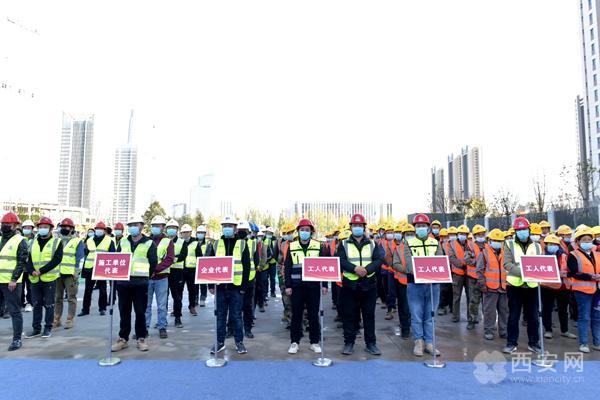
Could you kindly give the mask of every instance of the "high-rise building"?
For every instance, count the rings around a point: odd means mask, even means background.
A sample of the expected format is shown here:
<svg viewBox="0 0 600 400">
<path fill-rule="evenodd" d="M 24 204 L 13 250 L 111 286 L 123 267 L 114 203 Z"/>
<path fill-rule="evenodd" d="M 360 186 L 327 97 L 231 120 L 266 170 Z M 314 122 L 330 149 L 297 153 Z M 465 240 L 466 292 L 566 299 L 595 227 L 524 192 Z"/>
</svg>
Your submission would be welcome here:
<svg viewBox="0 0 600 400">
<path fill-rule="evenodd" d="M 191 188 L 190 195 L 190 205 L 189 210 L 192 215 L 200 211 L 205 215 L 209 215 L 222 211 L 216 207 L 215 203 L 216 203 L 214 194 L 215 190 L 215 178 L 213 174 L 207 174 L 199 177 L 197 185 Z"/>
<path fill-rule="evenodd" d="M 591 157 L 588 151 L 590 147 L 589 139 L 590 139 L 589 135 L 586 135 L 585 120 L 585 110 L 583 98 L 577 96 L 575 101 L 576 123 L 578 157 L 578 168 L 580 168 L 578 176 L 579 181 L 578 184 L 581 189 L 581 195 L 585 202 L 589 200 L 592 189 L 590 183 L 588 166 L 590 162 Z"/>
<path fill-rule="evenodd" d="M 448 191 L 449 199 L 451 204 L 458 200 L 467 200 L 473 198 L 479 198 L 483 197 L 483 190 L 481 182 L 481 150 L 477 147 L 470 148 L 467 146 L 462 148 L 460 154 L 455 157 L 452 153 L 448 158 Z"/>
<path fill-rule="evenodd" d="M 94 115 L 80 115 L 76 116 L 63 112 L 60 157 L 58 191 L 58 201 L 60 205 L 74 207 L 89 208 L 90 204 L 93 148 L 93 137 Z"/>
<path fill-rule="evenodd" d="M 432 197 L 431 201 L 432 211 L 437 213 L 440 212 L 444 212 L 447 207 L 444 186 L 444 171 L 445 170 L 433 167 L 432 170 L 432 184 L 431 193 Z"/>
<path fill-rule="evenodd" d="M 128 131 L 128 139 L 127 144 L 118 147 L 115 152 L 114 173 L 113 207 L 112 214 L 113 223 L 120 222 L 125 223 L 131 216 L 135 214 L 136 189 L 137 169 L 137 148 L 132 143 L 133 109 L 130 115 Z"/>
<path fill-rule="evenodd" d="M 300 217 L 311 217 L 318 213 L 329 215 L 334 218 L 347 218 L 356 213 L 363 214 L 369 223 L 377 222 L 382 218 L 387 219 L 392 217 L 393 212 L 391 203 L 363 202 L 335 202 L 319 201 L 307 202 L 295 201 L 292 206 L 289 214 L 296 215 Z"/>
</svg>

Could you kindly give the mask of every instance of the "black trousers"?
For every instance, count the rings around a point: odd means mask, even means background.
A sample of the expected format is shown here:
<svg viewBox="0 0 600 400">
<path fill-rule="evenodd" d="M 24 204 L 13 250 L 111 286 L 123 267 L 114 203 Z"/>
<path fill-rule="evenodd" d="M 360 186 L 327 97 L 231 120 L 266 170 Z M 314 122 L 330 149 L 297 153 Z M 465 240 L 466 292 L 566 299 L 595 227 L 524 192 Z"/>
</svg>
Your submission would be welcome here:
<svg viewBox="0 0 600 400">
<path fill-rule="evenodd" d="M 108 302 L 107 297 L 107 288 L 106 281 L 98 281 L 92 280 L 92 268 L 84 268 L 82 274 L 85 280 L 85 285 L 82 308 L 82 313 L 89 313 L 90 311 L 93 291 L 96 284 L 98 286 L 99 292 L 98 305 L 99 311 L 106 311 L 107 306 Z"/>
<path fill-rule="evenodd" d="M 266 295 L 266 289 L 265 287 L 268 283 L 268 271 L 256 271 L 255 281 L 254 288 L 255 293 L 254 298 L 254 308 L 257 304 L 260 307 L 264 306 L 265 299 Z"/>
<path fill-rule="evenodd" d="M 25 271 L 23 271 L 23 285 L 21 293 L 21 301 L 22 307 L 25 307 L 27 303 L 28 304 L 32 304 L 31 288 L 31 284 L 28 277 L 29 277 L 28 273 Z"/>
<path fill-rule="evenodd" d="M 183 274 L 185 285 L 187 289 L 188 295 L 188 299 L 189 307 L 194 307 L 198 302 L 198 285 L 195 284 L 195 280 L 196 268 L 183 268 Z M 183 291 L 182 293 L 182 299 L 183 297 Z"/>
<path fill-rule="evenodd" d="M 407 286 L 402 284 L 395 279 L 394 280 L 394 287 L 390 288 L 390 290 L 395 290 L 396 294 L 398 315 L 402 334 L 407 336 L 410 332 L 411 322 L 411 318 L 409 306 L 407 298 Z"/>
<path fill-rule="evenodd" d="M 275 285 L 276 285 L 275 279 L 276 275 L 276 264 L 271 264 L 269 268 L 266 272 L 267 272 L 268 279 L 267 286 L 269 286 L 269 291 L 271 295 L 274 295 L 276 291 Z M 267 295 L 267 288 L 265 285 L 265 298 Z"/>
<path fill-rule="evenodd" d="M 450 307 L 450 311 L 452 311 L 453 293 L 452 283 L 445 283 L 440 285 L 440 297 L 439 308 Z"/>
<path fill-rule="evenodd" d="M 385 304 L 387 300 L 387 295 L 384 284 L 384 280 L 387 281 L 387 276 L 382 276 L 380 268 L 376 273 L 377 283 L 377 297 L 379 297 L 381 301 L 381 302 Z"/>
<path fill-rule="evenodd" d="M 571 294 L 570 290 L 558 290 L 542 287 L 542 319 L 545 331 L 548 332 L 552 332 L 552 320 L 555 301 L 558 308 L 558 315 L 561 333 L 565 333 L 568 332 L 568 311 Z"/>
<path fill-rule="evenodd" d="M 507 285 L 507 292 L 509 309 L 509 313 L 507 329 L 508 336 L 507 341 L 508 345 L 516 346 L 518 344 L 520 319 L 521 315 L 521 310 L 523 310 L 525 319 L 527 322 L 528 344 L 537 346 L 539 343 L 539 324 L 538 297 L 537 288 L 530 288 L 525 285 L 518 287 Z"/>
<path fill-rule="evenodd" d="M 22 284 L 18 283 L 14 291 L 10 291 L 8 288 L 8 284 L 0 284 L 0 292 L 3 297 L 6 309 L 6 312 L 10 313 L 12 321 L 13 335 L 13 340 L 20 340 L 22 335 L 23 327 L 23 319 L 21 309 L 21 304 Z"/>
<path fill-rule="evenodd" d="M 54 311 L 56 288 L 56 281 L 50 282 L 44 282 L 40 280 L 36 283 L 32 283 L 31 287 L 32 291 L 33 307 L 33 319 L 32 326 L 35 331 L 41 330 L 41 326 L 42 318 L 44 321 L 44 327 L 48 329 L 52 328 L 54 316 Z M 43 319 L 42 316 L 43 312 L 46 312 Z"/>
<path fill-rule="evenodd" d="M 299 343 L 302 336 L 302 325 L 304 313 L 305 307 L 307 311 L 307 317 L 309 325 L 309 336 L 310 344 L 316 344 L 320 343 L 319 303 L 320 293 L 321 287 L 317 284 L 315 285 L 300 285 L 292 287 L 291 303 L 292 311 L 290 337 L 292 343 Z"/>
<path fill-rule="evenodd" d="M 251 332 L 252 328 L 254 313 L 254 297 L 255 291 L 254 286 L 254 282 L 250 282 L 247 287 L 243 297 L 242 311 L 242 315 L 244 327 L 244 332 Z"/>
<path fill-rule="evenodd" d="M 378 292 L 376 286 L 366 291 L 361 288 L 351 288 L 344 285 L 341 289 L 340 299 L 342 307 L 344 338 L 346 344 L 355 343 L 357 328 L 357 315 L 361 313 L 363 321 L 365 344 L 376 344 L 375 327 L 375 309 Z"/>
<path fill-rule="evenodd" d="M 131 332 L 131 320 L 132 308 L 135 312 L 135 334 L 138 339 L 147 337 L 147 333 L 145 315 L 148 299 L 148 284 L 146 279 L 132 282 L 117 282 L 118 301 L 120 316 L 120 324 L 119 337 L 128 340 Z"/>
<path fill-rule="evenodd" d="M 171 296 L 173 300 L 173 313 L 176 318 L 181 318 L 182 314 L 182 301 L 184 288 L 185 284 L 183 267 L 182 269 L 175 269 L 171 267 L 168 279 L 169 281 L 169 288 Z"/>
</svg>

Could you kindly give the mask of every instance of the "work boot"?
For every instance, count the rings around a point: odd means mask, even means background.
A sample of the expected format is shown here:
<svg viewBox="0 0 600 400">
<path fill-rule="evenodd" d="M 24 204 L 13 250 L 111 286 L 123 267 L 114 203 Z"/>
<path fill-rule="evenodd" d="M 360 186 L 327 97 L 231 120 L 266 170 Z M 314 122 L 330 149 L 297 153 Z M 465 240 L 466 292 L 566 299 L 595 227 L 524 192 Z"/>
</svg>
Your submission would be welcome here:
<svg viewBox="0 0 600 400">
<path fill-rule="evenodd" d="M 22 346 L 22 341 L 19 339 L 13 339 L 13 340 L 9 346 L 8 349 L 8 351 L 14 351 L 20 349 Z"/>
<path fill-rule="evenodd" d="M 344 346 L 342 351 L 341 354 L 346 355 L 352 355 L 354 352 L 354 343 L 346 343 Z"/>
<path fill-rule="evenodd" d="M 418 339 L 416 340 L 415 341 L 415 346 L 414 344 L 413 354 L 418 357 L 422 357 L 423 356 L 424 348 L 424 342 L 422 339 Z"/>
<path fill-rule="evenodd" d="M 50 338 L 52 336 L 51 329 L 52 328 L 45 327 L 41 336 L 43 338 Z"/>
<path fill-rule="evenodd" d="M 440 353 L 438 349 L 434 349 L 433 346 L 433 344 L 426 344 L 425 348 L 425 352 L 426 352 L 437 357 L 438 356 L 440 356 Z"/>
<path fill-rule="evenodd" d="M 121 338 L 119 338 L 117 342 L 116 342 L 112 345 L 111 350 L 113 352 L 117 352 L 127 348 L 128 347 L 128 343 L 125 339 Z"/>
<path fill-rule="evenodd" d="M 176 317 L 175 320 L 175 327 L 178 328 L 182 328 L 185 326 L 182 323 L 182 322 L 180 317 Z"/>
<path fill-rule="evenodd" d="M 467 329 L 468 330 L 473 330 L 475 327 L 475 323 L 473 322 L 468 322 Z"/>
<path fill-rule="evenodd" d="M 197 316 L 198 314 L 195 307 L 189 307 L 190 314 L 194 316 Z"/>
<path fill-rule="evenodd" d="M 159 337 L 162 339 L 166 339 L 168 337 L 167 332 L 168 331 L 164 328 L 160 328 L 162 329 L 159 329 Z"/>
<path fill-rule="evenodd" d="M 458 323 L 460 320 L 460 318 L 458 317 L 453 317 L 451 321 L 454 323 Z"/>
<path fill-rule="evenodd" d="M 553 338 L 553 334 L 552 331 L 545 331 L 543 336 L 544 336 L 545 339 L 551 339 Z"/>
<path fill-rule="evenodd" d="M 55 317 L 53 323 L 53 327 L 56 328 L 61 326 L 62 324 L 60 318 Z"/>
<path fill-rule="evenodd" d="M 144 351 L 144 352 L 149 350 L 149 347 L 147 343 L 146 342 L 145 338 L 140 338 L 138 339 L 137 340 L 137 347 L 140 351 Z"/>
<path fill-rule="evenodd" d="M 374 343 L 370 343 L 372 344 L 367 344 L 365 350 L 368 353 L 372 355 L 381 355 L 381 351 L 378 348 Z"/>
<path fill-rule="evenodd" d="M 73 328 L 74 322 L 72 316 L 71 318 L 67 318 L 66 323 L 65 321 L 64 329 L 69 329 Z"/>
</svg>

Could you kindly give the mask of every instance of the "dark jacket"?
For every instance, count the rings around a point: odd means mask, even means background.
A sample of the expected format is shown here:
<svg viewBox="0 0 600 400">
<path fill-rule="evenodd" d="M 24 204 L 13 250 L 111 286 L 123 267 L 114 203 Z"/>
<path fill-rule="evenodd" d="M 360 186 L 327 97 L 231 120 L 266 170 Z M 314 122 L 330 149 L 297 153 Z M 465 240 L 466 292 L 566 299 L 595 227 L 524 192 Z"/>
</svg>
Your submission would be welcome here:
<svg viewBox="0 0 600 400">
<path fill-rule="evenodd" d="M 344 277 L 343 280 L 343 287 L 347 287 L 353 289 L 360 288 L 365 291 L 371 290 L 377 286 L 377 280 L 376 275 L 368 277 L 369 274 L 378 272 L 384 262 L 385 252 L 379 244 L 375 242 L 372 257 L 372 261 L 366 266 L 367 276 L 357 279 L 359 280 L 351 281 Z M 342 241 L 338 247 L 337 251 L 337 255 L 340 259 L 341 270 L 354 273 L 356 266 L 349 261 Z M 364 235 L 359 243 L 353 235 L 347 240 L 357 245 L 358 249 L 361 250 L 365 246 L 369 246 L 371 241 Z"/>
<path fill-rule="evenodd" d="M 242 254 L 242 265 L 243 269 L 242 280 L 241 284 L 239 287 L 233 284 L 224 284 L 219 286 L 219 290 L 224 289 L 222 288 L 231 290 L 236 289 L 241 291 L 245 291 L 248 287 L 250 267 L 250 252 L 248 246 L 244 246 Z M 221 238 L 225 246 L 225 256 L 233 256 L 233 253 L 237 240 L 242 240 L 244 239 L 239 239 L 237 235 L 232 238 L 225 238 L 223 235 Z M 210 248 L 213 253 L 215 244 Z M 210 290 L 214 288 L 214 285 L 209 285 Z M 207 254 L 209 249 L 207 245 Z"/>
<path fill-rule="evenodd" d="M 25 269 L 27 268 L 29 253 L 28 251 L 27 240 L 22 240 L 17 249 L 17 264 L 15 269 L 12 274 L 11 281 L 17 282 L 20 277 Z M 0 242 L 0 250 L 2 250 L 6 244 L 16 233 L 16 231 L 13 231 L 7 235 L 2 235 Z"/>
<path fill-rule="evenodd" d="M 292 260 L 290 246 L 287 251 L 285 263 L 284 267 L 285 277 L 285 288 L 291 288 L 299 286 L 312 287 L 319 286 L 319 282 L 314 282 L 310 281 L 306 282 L 302 281 L 302 279 L 293 279 L 292 276 L 293 262 Z M 326 257 L 330 255 L 325 248 L 321 246 L 319 256 L 322 257 Z M 301 247 L 305 256 L 306 256 L 306 252 L 310 243 L 310 241 L 304 245 L 301 241 L 300 243 Z M 327 282 L 321 282 L 322 287 L 327 287 Z"/>
<path fill-rule="evenodd" d="M 148 236 L 142 235 L 141 239 L 135 242 L 130 235 L 126 238 L 130 243 L 132 254 L 140 243 L 144 243 L 149 241 L 152 242 L 148 250 L 147 255 L 148 260 L 150 268 L 149 269 L 149 276 L 152 276 L 156 270 L 157 264 L 158 264 L 157 249 L 156 245 L 152 241 Z M 133 285 L 146 284 L 149 278 L 145 277 L 131 277 L 129 281 L 118 281 L 117 284 L 120 285 Z M 120 242 L 116 250 L 120 253 L 121 250 Z"/>
<path fill-rule="evenodd" d="M 39 269 L 41 275 L 47 273 L 55 268 L 62 262 L 63 252 L 63 245 L 59 238 L 59 242 L 57 246 L 56 250 L 51 260 L 46 264 Z M 43 238 L 39 236 L 35 236 L 37 241 L 41 250 L 43 250 L 44 246 L 48 243 L 52 236 L 48 236 L 47 238 Z M 33 262 L 31 257 L 31 253 L 29 253 L 27 269 L 28 274 L 32 275 L 35 270 L 33 266 Z"/>
</svg>

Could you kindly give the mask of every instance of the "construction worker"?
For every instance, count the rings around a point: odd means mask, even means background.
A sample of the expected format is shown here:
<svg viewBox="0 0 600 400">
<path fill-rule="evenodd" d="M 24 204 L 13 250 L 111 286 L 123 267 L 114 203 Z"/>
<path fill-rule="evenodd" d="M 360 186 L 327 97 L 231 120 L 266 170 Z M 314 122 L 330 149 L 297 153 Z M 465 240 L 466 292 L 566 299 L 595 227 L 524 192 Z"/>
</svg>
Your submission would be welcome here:
<svg viewBox="0 0 600 400">
<path fill-rule="evenodd" d="M 544 239 L 545 246 L 544 255 L 554 255 L 557 259 L 557 264 L 560 270 L 561 283 L 541 283 L 542 310 L 542 320 L 545 332 L 543 337 L 550 339 L 553 337 L 552 326 L 552 318 L 555 305 L 558 309 L 558 316 L 562 338 L 565 337 L 576 340 L 577 336 L 569 331 L 568 321 L 569 321 L 568 311 L 571 292 L 571 280 L 568 276 L 567 260 L 567 256 L 560 247 L 560 238 L 554 235 L 547 235 Z"/>
<path fill-rule="evenodd" d="M 186 285 L 188 293 L 188 306 L 191 316 L 197 316 L 196 304 L 198 304 L 198 300 L 199 288 L 204 288 L 206 297 L 207 291 L 207 285 L 195 285 L 195 279 L 197 264 L 197 258 L 207 256 L 213 255 L 212 245 L 208 241 L 206 236 L 207 230 L 204 225 L 201 225 L 196 228 L 196 238 L 191 239 L 187 247 L 187 252 L 184 271 Z M 205 308 L 205 300 L 200 300 L 200 306 Z"/>
<path fill-rule="evenodd" d="M 116 287 L 118 294 L 118 301 L 120 321 L 119 339 L 112 346 L 112 352 L 120 351 L 128 347 L 128 342 L 131 331 L 131 318 L 132 308 L 135 312 L 135 332 L 138 350 L 145 351 L 149 349 L 146 339 L 148 335 L 145 317 L 148 299 L 149 278 L 154 274 L 158 263 L 157 248 L 152 239 L 142 234 L 144 220 L 140 217 L 131 217 L 127 223 L 128 236 L 122 238 L 118 245 L 117 251 L 126 254 L 132 254 L 130 270 L 131 272 L 129 281 L 116 281 Z"/>
<path fill-rule="evenodd" d="M 572 236 L 573 232 L 569 226 L 565 225 L 561 225 L 556 232 L 556 236 L 561 237 L 561 242 L 560 246 L 564 253 L 568 256 L 572 250 L 571 241 Z"/>
<path fill-rule="evenodd" d="M 545 239 L 550 233 L 551 235 L 551 226 L 549 222 L 545 220 L 543 220 L 539 222 L 539 227 L 540 227 L 542 232 L 541 235 L 542 239 Z"/>
<path fill-rule="evenodd" d="M 456 323 L 460 321 L 460 310 L 462 294 L 464 289 L 467 299 L 467 304 L 470 304 L 470 295 L 468 287 L 469 283 L 467 273 L 467 259 L 472 260 L 473 249 L 468 241 L 469 229 L 466 225 L 462 225 L 457 228 L 457 240 L 451 241 L 448 256 L 452 272 L 453 286 L 453 299 L 452 314 L 453 312 L 452 322 Z M 470 313 L 468 316 L 468 322 L 471 322 Z"/>
<path fill-rule="evenodd" d="M 394 289 L 396 293 L 399 321 L 400 334 L 403 339 L 408 340 L 410 333 L 410 312 L 407 295 L 408 278 L 406 272 L 406 264 L 405 253 L 406 241 L 403 240 L 404 235 L 408 234 L 415 235 L 415 229 L 413 225 L 409 224 L 405 224 L 396 226 L 394 235 L 395 247 L 392 259 L 392 265 L 394 269 Z"/>
<path fill-rule="evenodd" d="M 467 251 L 467 288 L 469 292 L 468 313 L 468 321 L 467 330 L 473 330 L 479 321 L 479 309 L 481 304 L 482 296 L 481 286 L 478 283 L 478 275 L 476 272 L 476 265 L 480 255 L 486 248 L 486 228 L 478 224 L 473 227 L 472 232 L 474 242 L 471 247 L 472 251 Z"/>
<path fill-rule="evenodd" d="M 377 298 L 377 280 L 376 275 L 384 261 L 385 253 L 379 244 L 365 236 L 366 220 L 362 214 L 354 214 L 349 223 L 352 233 L 351 237 L 343 241 L 342 245 L 338 247 L 338 255 L 343 273 L 343 286 L 341 290 L 341 298 L 344 334 L 344 347 L 341 354 L 348 355 L 353 354 L 357 331 L 356 310 L 360 309 L 364 326 L 364 338 L 366 346 L 365 351 L 373 355 L 382 355 L 376 344 L 375 327 L 375 310 Z"/>
<path fill-rule="evenodd" d="M 396 312 L 396 303 L 397 303 L 393 264 L 393 255 L 396 248 L 396 243 L 394 240 L 394 226 L 390 225 L 385 226 L 384 236 L 380 239 L 380 243 L 385 253 L 385 261 L 382 265 L 382 282 L 384 286 L 384 289 L 387 295 L 386 298 L 387 312 L 384 318 L 387 320 L 392 320 Z"/>
<path fill-rule="evenodd" d="M 157 323 L 155 327 L 159 330 L 159 337 L 165 340 L 168 336 L 166 328 L 167 326 L 167 316 L 168 312 L 167 308 L 168 294 L 168 278 L 170 274 L 170 269 L 175 260 L 175 255 L 174 244 L 165 233 L 167 222 L 163 216 L 157 215 L 151 221 L 151 237 L 157 249 L 158 264 L 148 283 L 148 298 L 145 318 L 148 331 L 151 324 L 153 299 L 156 297 L 157 309 Z"/>
<path fill-rule="evenodd" d="M 539 243 L 542 249 L 543 252 L 544 250 L 544 243 L 542 235 L 542 230 L 541 226 L 537 223 L 530 223 L 531 240 L 536 243 Z"/>
<path fill-rule="evenodd" d="M 21 302 L 24 312 L 31 312 L 32 310 L 31 283 L 26 268 L 23 272 L 23 282 L 21 294 Z M 30 251 L 33 244 L 34 236 L 35 238 L 34 229 L 35 225 L 32 221 L 28 219 L 21 224 L 22 231 L 28 247 L 28 251 Z"/>
<path fill-rule="evenodd" d="M 52 326 L 54 314 L 54 308 L 56 288 L 56 282 L 60 273 L 60 265 L 63 255 L 63 246 L 61 240 L 52 236 L 52 230 L 54 225 L 51 219 L 47 217 L 41 217 L 37 224 L 38 233 L 33 243 L 29 257 L 27 268 L 31 284 L 33 303 L 33 312 L 32 331 L 27 334 L 24 338 L 32 338 L 41 336 L 45 338 L 51 337 Z M 45 322 L 43 332 L 41 327 L 43 310 L 45 310 L 44 321 Z"/>
<path fill-rule="evenodd" d="M 302 334 L 302 323 L 304 315 L 304 310 L 306 307 L 309 332 L 310 350 L 316 353 L 321 353 L 320 340 L 319 305 L 321 292 L 324 297 L 327 293 L 327 282 L 307 282 L 302 280 L 303 261 L 305 257 L 328 257 L 327 250 L 321 247 L 320 243 L 312 238 L 315 232 L 314 224 L 308 219 L 301 219 L 296 228 L 300 239 L 290 244 L 286 258 L 285 270 L 286 294 L 291 297 L 292 305 L 292 317 L 290 333 L 291 344 L 288 350 L 288 354 L 296 354 L 299 349 L 299 345 Z"/>
<path fill-rule="evenodd" d="M 178 237 L 179 228 L 179 224 L 175 219 L 170 219 L 166 226 L 166 233 L 168 238 L 172 240 L 174 248 L 174 254 L 175 260 L 171 266 L 168 278 L 168 285 L 173 301 L 173 310 L 172 314 L 175 318 L 175 328 L 183 328 L 183 324 L 181 320 L 182 314 L 182 299 L 185 282 L 183 273 L 185 261 L 187 255 L 184 249 L 187 249 L 187 241 L 182 237 Z M 192 228 L 188 225 L 185 225 L 187 239 L 189 240 Z M 182 234 L 183 236 L 183 227 Z"/>
<path fill-rule="evenodd" d="M 277 240 L 274 240 L 274 229 L 271 227 L 267 227 L 271 232 L 272 235 L 269 237 L 265 236 L 264 244 L 267 248 L 268 253 L 268 257 L 267 265 L 263 267 L 263 271 L 266 272 L 264 276 L 264 289 L 265 301 L 268 301 L 268 295 L 272 298 L 276 298 L 275 282 L 277 261 L 279 254 L 279 249 L 277 245 Z"/>
<path fill-rule="evenodd" d="M 452 283 L 441 283 L 440 286 L 440 300 L 437 312 L 438 315 L 446 315 L 451 312 L 452 308 L 453 294 L 453 287 Z M 456 240 L 456 228 L 452 228 L 448 229 L 444 228 L 440 229 L 439 238 L 439 243 L 442 248 L 443 255 L 447 256 L 450 244 L 449 236 L 449 232 L 451 229 L 454 235 L 454 240 Z"/>
<path fill-rule="evenodd" d="M 440 289 L 439 284 L 428 285 L 424 284 L 415 284 L 413 272 L 413 256 L 427 256 L 442 255 L 442 250 L 437 240 L 430 236 L 430 220 L 426 214 L 417 214 L 413 219 L 413 225 L 415 229 L 415 236 L 405 241 L 404 253 L 405 267 L 400 263 L 398 266 L 400 271 L 407 274 L 407 295 L 411 316 L 411 324 L 414 340 L 413 354 L 418 357 L 423 356 L 424 351 L 434 356 L 440 356 L 439 350 L 433 347 L 433 315 L 432 311 L 438 308 Z"/>
<path fill-rule="evenodd" d="M 504 232 L 498 229 L 493 229 L 488 236 L 489 243 L 485 243 L 476 261 L 477 286 L 483 294 L 484 339 L 488 340 L 493 340 L 497 329 L 500 338 L 507 339 L 508 301 L 506 293 L 506 272 L 503 265 L 504 255 Z"/>
<path fill-rule="evenodd" d="M 595 227 L 591 228 L 594 235 L 594 243 L 596 247 L 596 250 L 597 252 L 600 246 L 600 226 L 593 226 Z"/>
<path fill-rule="evenodd" d="M 599 288 L 600 284 L 600 253 L 593 251 L 593 231 L 589 228 L 576 231 L 575 235 L 576 249 L 571 252 L 567 259 L 568 275 L 571 279 L 572 288 L 578 309 L 578 316 L 577 325 L 579 333 L 580 352 L 585 353 L 590 353 L 589 338 L 589 333 L 590 327 L 592 334 L 592 349 L 600 352 L 600 292 Z"/>
<path fill-rule="evenodd" d="M 63 246 L 63 257 L 60 266 L 60 275 L 56 282 L 56 290 L 53 328 L 61 326 L 61 321 L 63 310 L 63 304 L 64 294 L 66 290 L 68 303 L 67 318 L 64 327 L 66 329 L 72 329 L 77 306 L 77 296 L 79 276 L 81 271 L 82 263 L 85 258 L 85 245 L 82 239 L 75 235 L 75 226 L 73 222 L 70 218 L 64 218 L 59 225 L 60 231 L 60 236 Z"/>
<path fill-rule="evenodd" d="M 442 228 L 441 222 L 439 220 L 435 220 L 431 222 L 431 235 L 432 235 L 434 239 L 438 240 L 439 243 L 440 241 L 440 232 Z"/>
<path fill-rule="evenodd" d="M 278 277 L 283 306 L 284 304 L 283 315 L 281 321 L 286 323 L 286 329 L 291 329 L 291 298 L 286 294 L 285 279 L 285 264 L 288 250 L 293 238 L 291 233 L 294 229 L 293 225 L 287 224 L 281 227 L 281 233 L 282 235 L 278 242 L 279 255 L 278 260 Z M 266 237 L 269 237 L 269 228 L 267 228 Z"/>
<path fill-rule="evenodd" d="M 95 264 L 97 251 L 106 252 L 116 252 L 116 247 L 111 237 L 106 234 L 106 226 L 104 222 L 100 221 L 95 225 L 94 232 L 94 236 L 88 238 L 85 242 L 85 260 L 82 275 L 85 280 L 85 285 L 82 308 L 81 312 L 77 315 L 80 317 L 89 315 L 93 291 L 95 286 L 99 289 L 98 307 L 100 315 L 105 315 L 108 302 L 106 281 L 102 280 L 97 281 L 92 279 L 93 272 L 93 268 Z"/>
<path fill-rule="evenodd" d="M 21 308 L 21 299 L 23 272 L 27 266 L 29 254 L 26 239 L 18 233 L 17 229 L 20 222 L 19 218 L 15 213 L 9 212 L 4 215 L 0 221 L 1 225 L 0 254 L 0 292 L 3 296 L 7 311 L 10 315 L 12 321 L 13 335 L 12 341 L 7 350 L 12 351 L 17 350 L 22 347 L 23 318 Z"/>
<path fill-rule="evenodd" d="M 251 288 L 254 292 L 253 301 L 253 310 L 258 305 L 259 311 L 264 314 L 267 303 L 269 279 L 269 274 L 268 270 L 272 267 L 269 263 L 274 247 L 273 242 L 276 242 L 273 236 L 273 229 L 270 227 L 265 227 L 265 236 L 262 243 L 262 246 L 267 255 L 267 259 L 266 263 L 257 265 L 255 268 L 255 276 L 254 283 Z M 250 259 L 255 259 L 252 255 Z"/>
<path fill-rule="evenodd" d="M 514 229 L 510 228 L 510 229 L 504 232 L 505 236 L 505 241 L 514 240 L 514 233 L 515 235 Z"/>
<path fill-rule="evenodd" d="M 113 230 L 114 236 L 114 241 L 117 245 L 123 237 L 124 236 L 125 228 L 123 224 L 124 223 L 118 222 L 114 225 L 114 232 Z"/>
<path fill-rule="evenodd" d="M 527 325 L 528 341 L 528 350 L 539 354 L 541 350 L 539 346 L 539 324 L 537 282 L 523 282 L 521 274 L 521 259 L 522 255 L 533 256 L 542 254 L 540 243 L 534 243 L 530 237 L 530 222 L 524 217 L 517 217 L 512 225 L 515 232 L 515 240 L 505 241 L 503 266 L 507 272 L 507 292 L 509 307 L 509 315 L 507 329 L 507 343 L 503 350 L 504 353 L 509 354 L 516 353 L 519 335 L 519 322 L 522 309 L 524 313 Z"/>
<path fill-rule="evenodd" d="M 335 228 L 327 234 L 327 242 L 325 246 L 329 254 L 329 256 L 334 257 L 337 251 L 338 237 L 340 232 L 339 229 Z M 337 322 L 341 321 L 341 316 L 339 312 L 337 306 L 337 301 L 339 294 L 339 290 L 340 286 L 337 284 L 332 284 L 331 291 L 332 309 L 338 311 L 336 317 Z M 340 283 L 341 286 L 341 280 Z"/>
<path fill-rule="evenodd" d="M 242 314 L 243 297 L 247 289 L 250 269 L 250 251 L 246 245 L 246 241 L 239 238 L 236 234 L 237 221 L 231 216 L 226 216 L 221 220 L 222 234 L 221 238 L 214 243 L 214 250 L 215 256 L 233 256 L 234 260 L 234 276 L 233 283 L 219 285 L 216 296 L 217 318 L 217 344 L 211 348 L 211 354 L 215 354 L 225 349 L 225 342 L 227 318 L 229 312 L 233 320 L 233 331 L 236 349 L 237 354 L 243 354 L 248 353 L 243 342 L 244 336 L 243 329 Z M 214 288 L 211 284 L 209 287 L 211 294 L 214 294 Z"/>
</svg>

